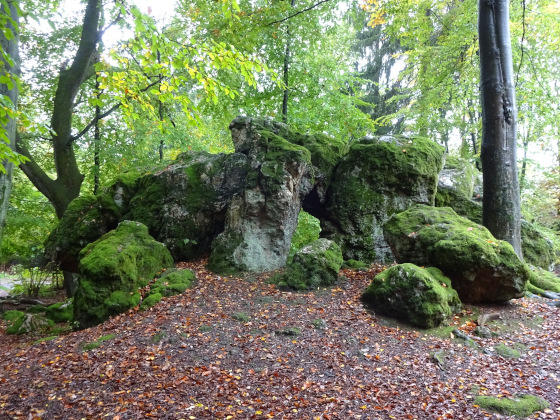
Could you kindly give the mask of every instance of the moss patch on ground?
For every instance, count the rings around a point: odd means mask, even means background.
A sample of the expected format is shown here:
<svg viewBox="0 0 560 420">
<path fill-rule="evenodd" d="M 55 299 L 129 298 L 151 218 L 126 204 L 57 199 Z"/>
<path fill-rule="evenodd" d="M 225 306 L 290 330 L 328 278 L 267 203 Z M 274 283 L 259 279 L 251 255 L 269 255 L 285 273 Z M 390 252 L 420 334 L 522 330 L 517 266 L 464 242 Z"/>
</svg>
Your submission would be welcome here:
<svg viewBox="0 0 560 420">
<path fill-rule="evenodd" d="M 520 418 L 525 418 L 536 412 L 541 411 L 549 407 L 549 403 L 540 397 L 527 394 L 517 396 L 516 398 L 499 398 L 491 396 L 477 396 L 475 399 L 475 404 L 486 410 L 493 411 L 504 415 L 513 416 Z"/>
<path fill-rule="evenodd" d="M 109 334 L 100 337 L 96 340 L 92 342 L 86 343 L 82 345 L 82 350 L 85 351 L 89 351 L 98 348 L 105 342 L 113 339 L 116 337 L 115 334 Z"/>
</svg>

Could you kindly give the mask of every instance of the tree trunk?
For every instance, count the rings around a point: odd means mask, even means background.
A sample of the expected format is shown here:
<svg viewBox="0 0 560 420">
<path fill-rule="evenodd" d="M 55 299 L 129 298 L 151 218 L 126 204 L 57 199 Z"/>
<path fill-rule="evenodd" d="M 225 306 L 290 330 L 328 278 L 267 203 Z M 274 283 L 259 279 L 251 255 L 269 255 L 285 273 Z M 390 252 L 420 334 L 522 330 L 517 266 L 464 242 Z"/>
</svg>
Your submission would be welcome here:
<svg viewBox="0 0 560 420">
<path fill-rule="evenodd" d="M 7 26 L 15 36 L 11 39 L 7 39 L 0 30 L 0 49 L 11 58 L 13 65 L 7 62 L 0 55 L 0 69 L 12 78 L 19 75 L 20 69 L 19 45 L 18 10 L 17 0 L 13 0 L 6 3 L 0 1 L 0 13 L 10 17 L 14 22 L 7 22 Z M 5 159 L 2 163 L 5 170 L 4 173 L 0 171 L 0 242 L 2 238 L 3 228 L 5 223 L 12 186 L 13 163 Z M 14 118 L 8 117 L 6 122 L 0 128 L 5 131 L 11 149 L 15 151 L 16 131 L 16 122 Z M 10 90 L 7 84 L 0 83 L 0 95 L 5 97 L 12 102 L 14 111 L 17 109 L 18 95 L 18 90 L 16 84 Z"/>
<path fill-rule="evenodd" d="M 95 107 L 95 117 L 96 121 L 94 127 L 94 163 L 93 172 L 94 178 L 93 195 L 97 194 L 100 184 L 100 157 L 101 135 L 100 126 L 101 122 L 100 118 L 101 112 L 101 106 L 97 103 Z M 101 95 L 100 84 L 98 77 L 96 75 L 95 86 L 95 90 L 97 99 L 100 100 Z"/>
<path fill-rule="evenodd" d="M 482 138 L 481 157 L 483 172 L 483 223 L 496 238 L 508 241 L 513 247 L 518 256 L 522 258 L 520 231 L 520 200 L 516 153 L 516 110 L 511 45 L 509 30 L 509 13 L 507 0 L 479 0 L 479 16 L 478 23 L 480 50 L 481 98 L 482 108 Z"/>
<path fill-rule="evenodd" d="M 101 0 L 88 0 L 86 7 L 79 46 L 70 68 L 61 68 L 58 80 L 58 84 L 54 98 L 54 105 L 51 120 L 51 127 L 53 134 L 51 141 L 54 155 L 55 167 L 57 178 L 52 180 L 46 173 L 35 161 L 26 145 L 20 141 L 16 141 L 17 151 L 27 157 L 30 161 L 20 165 L 23 171 L 38 190 L 45 195 L 54 207 L 57 217 L 61 218 L 70 202 L 79 195 L 80 189 L 84 178 L 79 169 L 73 147 L 74 140 L 72 136 L 72 120 L 74 103 L 80 87 L 91 71 L 94 61 L 98 39 L 98 27 L 100 19 Z"/>
<path fill-rule="evenodd" d="M 290 58 L 291 36 L 290 25 L 288 21 L 287 25 L 286 42 L 283 69 L 283 78 L 284 86 L 282 106 L 282 121 L 287 124 L 288 118 L 288 111 L 289 89 L 289 72 Z M 291 7 L 293 8 L 295 4 L 295 0 L 291 0 Z"/>
</svg>

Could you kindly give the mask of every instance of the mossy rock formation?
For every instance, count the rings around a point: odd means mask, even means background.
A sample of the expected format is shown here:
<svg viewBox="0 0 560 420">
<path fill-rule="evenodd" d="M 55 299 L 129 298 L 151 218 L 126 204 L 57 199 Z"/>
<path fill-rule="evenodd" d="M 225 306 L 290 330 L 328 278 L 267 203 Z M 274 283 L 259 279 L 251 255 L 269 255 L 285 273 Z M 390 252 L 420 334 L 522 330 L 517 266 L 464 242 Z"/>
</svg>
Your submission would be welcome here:
<svg viewBox="0 0 560 420">
<path fill-rule="evenodd" d="M 453 156 L 448 156 L 443 169 L 439 175 L 437 192 L 435 198 L 435 205 L 439 207 L 451 207 L 460 215 L 480 224 L 482 223 L 482 206 L 480 202 L 473 200 L 473 194 L 474 188 L 479 172 L 476 168 L 473 163 L 466 159 Z"/>
<path fill-rule="evenodd" d="M 100 323 L 110 316 L 123 312 L 139 303 L 140 299 L 138 288 L 143 287 L 163 269 L 171 266 L 173 262 L 172 256 L 163 244 L 154 240 L 148 233 L 147 227 L 139 222 L 123 221 L 117 227 L 83 249 L 80 254 L 80 263 L 79 267 L 80 277 L 78 288 L 74 297 L 74 318 L 79 324 L 83 328 Z"/>
<path fill-rule="evenodd" d="M 68 299 L 67 301 L 55 303 L 45 308 L 46 317 L 52 320 L 57 323 L 62 322 L 69 322 L 73 320 L 73 299 Z"/>
<path fill-rule="evenodd" d="M 416 205 L 406 211 L 393 215 L 384 226 L 385 237 L 399 263 L 409 262 L 422 266 L 433 266 L 439 268 L 452 280 L 453 288 L 457 290 L 461 301 L 470 303 L 495 302 L 503 302 L 523 296 L 529 275 L 528 267 L 517 256 L 509 243 L 495 239 L 486 228 L 458 215 L 451 208 L 445 207 L 440 208 L 423 205 Z"/>
<path fill-rule="evenodd" d="M 149 294 L 159 293 L 164 298 L 182 293 L 191 286 L 196 278 L 194 273 L 190 270 L 186 269 L 179 270 L 171 269 L 166 271 L 151 285 Z"/>
<path fill-rule="evenodd" d="M 315 188 L 315 173 L 322 180 L 329 178 L 339 152 L 343 148 L 327 148 L 327 138 L 319 136 L 307 136 L 292 132 L 283 124 L 268 120 L 238 117 L 230 125 L 235 151 L 247 156 L 251 167 L 244 190 L 232 199 L 227 212 L 224 232 L 214 240 L 209 261 L 209 269 L 226 275 L 241 271 L 270 271 L 283 267 L 287 259 L 293 234 L 296 228 L 302 202 Z"/>
<path fill-rule="evenodd" d="M 430 140 L 422 137 L 412 138 L 383 136 L 378 138 L 366 138 L 352 144 L 347 155 L 342 158 L 333 175 L 326 202 L 326 213 L 321 224 L 323 231 L 322 235 L 340 244 L 345 259 L 353 259 L 367 262 L 392 260 L 392 254 L 383 236 L 382 225 L 392 214 L 405 210 L 414 203 L 433 204 L 436 191 L 438 177 L 443 161 L 443 148 Z"/>
<path fill-rule="evenodd" d="M 55 323 L 51 320 L 46 318 L 43 314 L 37 313 L 26 313 L 16 310 L 10 310 L 5 312 L 2 316 L 4 320 L 8 321 L 8 326 L 6 330 L 6 334 L 22 334 L 45 331 L 52 327 Z"/>
<path fill-rule="evenodd" d="M 527 394 L 522 394 L 512 398 L 499 398 L 491 396 L 481 395 L 475 398 L 475 404 L 486 410 L 497 412 L 503 415 L 509 416 L 513 416 L 517 418 L 524 418 L 532 415 L 533 413 L 547 409 L 550 405 L 547 401 L 538 396 Z"/>
<path fill-rule="evenodd" d="M 528 284 L 527 287 L 529 292 L 543 296 L 547 296 L 547 292 L 560 293 L 560 277 L 550 272 L 538 267 L 533 267 L 530 271 Z"/>
<path fill-rule="evenodd" d="M 130 201 L 130 211 L 125 215 L 126 219 L 140 221 L 147 226 L 151 235 L 166 245 L 176 261 L 191 260 L 209 253 L 212 240 L 224 229 L 226 210 L 233 196 L 243 190 L 249 168 L 247 157 L 242 154 L 211 154 L 204 152 L 193 152 L 180 154 L 175 162 L 163 170 L 145 175 L 138 180 L 138 191 Z"/>
<path fill-rule="evenodd" d="M 555 233 L 545 228 L 524 220 L 521 220 L 521 227 L 522 249 L 524 259 L 527 263 L 546 270 L 551 270 L 560 256 L 560 245 L 557 237 Z"/>
<path fill-rule="evenodd" d="M 450 279 L 443 275 L 439 269 L 432 267 L 422 268 L 410 263 L 406 263 L 391 267 L 377 275 L 363 294 L 363 300 L 372 306 L 375 311 L 385 315 L 399 319 L 422 328 L 433 328 L 438 326 L 444 321 L 460 310 L 461 304 L 457 293 L 452 287 Z"/>
<path fill-rule="evenodd" d="M 294 256 L 292 262 L 287 265 L 285 272 L 275 277 L 275 279 L 279 286 L 292 288 L 298 290 L 311 290 L 320 287 L 325 287 L 333 285 L 337 281 L 338 274 L 343 262 L 342 253 L 340 247 L 334 242 L 324 238 L 320 238 L 299 250 Z"/>
</svg>

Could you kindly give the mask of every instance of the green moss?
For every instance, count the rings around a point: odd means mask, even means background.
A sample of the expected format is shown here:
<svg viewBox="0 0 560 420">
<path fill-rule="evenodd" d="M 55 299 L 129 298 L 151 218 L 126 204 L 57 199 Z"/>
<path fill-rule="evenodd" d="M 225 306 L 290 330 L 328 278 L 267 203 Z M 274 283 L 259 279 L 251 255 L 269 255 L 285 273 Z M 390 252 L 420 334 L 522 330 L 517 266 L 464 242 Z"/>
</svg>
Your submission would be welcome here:
<svg viewBox="0 0 560 420">
<path fill-rule="evenodd" d="M 58 302 L 49 306 L 45 310 L 47 317 L 57 323 L 64 322 L 69 322 L 73 320 L 73 299 L 68 300 L 63 302 Z"/>
<path fill-rule="evenodd" d="M 160 302 L 162 298 L 162 294 L 155 292 L 157 293 L 151 293 L 146 297 L 144 299 L 140 307 L 143 311 L 155 305 Z"/>
<path fill-rule="evenodd" d="M 297 252 L 293 258 L 292 262 L 288 264 L 284 273 L 274 279 L 282 287 L 289 287 L 298 290 L 310 290 L 320 287 L 331 286 L 337 279 L 339 271 L 343 261 L 340 247 L 334 242 L 324 239 L 318 239 Z"/>
<path fill-rule="evenodd" d="M 479 172 L 478 171 L 473 163 L 469 160 L 456 156 L 447 155 L 446 157 L 443 171 L 445 176 L 445 171 L 447 170 L 452 178 L 453 188 L 459 195 L 467 199 L 472 198 L 475 178 Z"/>
<path fill-rule="evenodd" d="M 398 262 L 410 262 L 422 266 L 435 266 L 442 270 L 446 276 L 450 277 L 455 288 L 464 302 L 503 302 L 510 299 L 523 296 L 529 274 L 527 266 L 520 261 L 509 243 L 495 239 L 486 228 L 456 214 L 451 208 L 417 205 L 404 212 L 394 215 L 384 226 L 384 233 Z"/>
<path fill-rule="evenodd" d="M 503 343 L 498 343 L 495 347 L 496 352 L 501 356 L 507 358 L 517 358 L 521 357 L 521 352 L 517 349 L 508 346 Z"/>
<path fill-rule="evenodd" d="M 482 205 L 479 203 L 467 198 L 462 194 L 451 188 L 443 187 L 438 187 L 438 188 L 435 198 L 435 205 L 438 207 L 451 207 L 458 214 L 478 224 L 482 224 Z"/>
<path fill-rule="evenodd" d="M 233 319 L 234 319 L 243 323 L 245 323 L 249 322 L 251 318 L 250 317 L 249 315 L 243 312 L 236 312 L 231 315 Z"/>
<path fill-rule="evenodd" d="M 366 270 L 369 268 L 369 264 L 364 263 L 364 262 L 352 259 L 344 261 L 342 268 L 357 270 Z"/>
<path fill-rule="evenodd" d="M 341 160 L 334 172 L 326 204 L 328 219 L 321 223 L 325 236 L 334 240 L 341 245 L 345 259 L 354 259 L 366 262 L 391 260 L 390 252 L 384 240 L 381 225 L 394 213 L 404 210 L 414 203 L 434 204 L 438 175 L 442 165 L 443 148 L 428 139 L 399 137 L 391 138 L 383 137 L 378 139 L 365 139 L 351 145 L 349 152 Z"/>
<path fill-rule="evenodd" d="M 527 417 L 536 412 L 541 411 L 549 407 L 549 403 L 540 397 L 527 394 L 522 394 L 513 399 L 511 398 L 498 398 L 490 396 L 476 396 L 474 403 L 484 409 L 497 412 L 501 414 L 521 418 Z"/>
<path fill-rule="evenodd" d="M 423 268 L 407 263 L 391 267 L 376 276 L 363 295 L 364 301 L 371 304 L 375 310 L 383 314 L 404 320 L 414 325 L 424 328 L 434 328 L 460 309 L 461 304 L 456 291 L 452 288 L 450 279 L 444 276 L 440 270 L 433 267 Z"/>
<path fill-rule="evenodd" d="M 560 293 L 560 278 L 553 273 L 546 271 L 541 268 L 533 267 L 529 272 L 529 281 L 528 290 L 533 293 L 540 295 L 544 295 L 544 292 L 549 291 L 553 292 Z"/>
<path fill-rule="evenodd" d="M 137 222 L 124 221 L 119 224 L 118 228 L 108 233 L 82 250 L 80 265 L 80 278 L 78 288 L 74 298 L 74 317 L 81 327 L 87 327 L 101 322 L 110 316 L 125 311 L 138 304 L 140 297 L 136 289 L 144 286 L 164 268 L 171 266 L 173 261 L 169 252 L 164 245 L 156 241 L 148 235 L 147 227 Z"/>
<path fill-rule="evenodd" d="M 3 315 L 3 319 L 8 321 L 8 326 L 6 329 L 6 334 L 22 334 L 39 331 L 44 332 L 54 325 L 53 321 L 45 318 L 42 314 L 27 314 L 23 312 L 15 310 L 8 310 Z"/>
<path fill-rule="evenodd" d="M 85 351 L 89 351 L 98 348 L 105 342 L 113 339 L 116 337 L 115 334 L 109 334 L 99 337 L 96 341 L 92 342 L 86 343 L 82 346 L 82 350 Z"/>
<path fill-rule="evenodd" d="M 292 237 L 290 252 L 288 258 L 288 263 L 291 261 L 296 252 L 305 246 L 318 239 L 321 231 L 320 223 L 318 219 L 303 210 L 298 213 L 298 225 Z"/>
<path fill-rule="evenodd" d="M 555 240 L 555 233 L 549 231 L 535 224 L 522 220 L 521 225 L 522 250 L 525 261 L 530 264 L 543 269 L 547 270 L 551 268 L 560 256 L 560 249 Z"/>
<path fill-rule="evenodd" d="M 247 270 L 245 266 L 240 266 L 235 260 L 234 255 L 235 250 L 242 244 L 242 236 L 231 231 L 229 235 L 220 235 L 212 242 L 212 251 L 208 260 L 208 269 L 216 273 L 223 275 L 238 275 Z"/>
<path fill-rule="evenodd" d="M 150 286 L 150 293 L 157 293 L 167 297 L 182 293 L 191 286 L 192 282 L 195 280 L 195 274 L 190 270 L 178 270 L 172 269 L 167 271 Z"/>
</svg>

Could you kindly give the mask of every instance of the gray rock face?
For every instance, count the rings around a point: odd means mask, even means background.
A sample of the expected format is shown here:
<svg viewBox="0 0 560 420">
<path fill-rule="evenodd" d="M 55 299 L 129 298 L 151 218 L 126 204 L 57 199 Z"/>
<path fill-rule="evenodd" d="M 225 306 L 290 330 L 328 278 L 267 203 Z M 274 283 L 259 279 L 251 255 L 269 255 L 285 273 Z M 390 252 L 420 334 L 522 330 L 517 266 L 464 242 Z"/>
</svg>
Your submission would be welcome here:
<svg viewBox="0 0 560 420">
<path fill-rule="evenodd" d="M 239 271 L 250 271 L 257 272 L 274 270 L 284 266 L 289 252 L 292 235 L 297 226 L 297 219 L 301 206 L 301 201 L 312 189 L 311 172 L 311 155 L 308 149 L 291 142 L 280 134 L 287 135 L 286 127 L 282 124 L 267 121 L 241 117 L 235 119 L 230 126 L 236 152 L 247 156 L 250 167 L 244 190 L 236 195 L 232 200 L 227 211 L 224 231 L 214 240 L 208 266 L 216 272 L 227 273 Z"/>
<path fill-rule="evenodd" d="M 248 157 L 240 153 L 215 155 L 204 152 L 181 154 L 174 163 L 161 171 L 143 176 L 138 182 L 138 192 L 130 202 L 130 209 L 125 218 L 140 221 L 148 226 L 150 234 L 167 246 L 175 260 L 189 260 L 209 252 L 212 240 L 223 230 L 227 208 L 235 194 L 243 191 L 249 169 Z"/>
<path fill-rule="evenodd" d="M 437 178 L 442 166 L 443 148 L 435 143 L 424 138 L 412 138 L 383 136 L 379 138 L 367 138 L 354 143 L 335 169 L 327 195 L 325 216 L 321 219 L 322 235 L 340 244 L 345 260 L 352 259 L 368 262 L 374 261 L 391 262 L 393 257 L 390 249 L 383 236 L 382 225 L 393 213 L 402 211 L 415 203 L 433 204 L 436 191 Z"/>
</svg>

